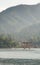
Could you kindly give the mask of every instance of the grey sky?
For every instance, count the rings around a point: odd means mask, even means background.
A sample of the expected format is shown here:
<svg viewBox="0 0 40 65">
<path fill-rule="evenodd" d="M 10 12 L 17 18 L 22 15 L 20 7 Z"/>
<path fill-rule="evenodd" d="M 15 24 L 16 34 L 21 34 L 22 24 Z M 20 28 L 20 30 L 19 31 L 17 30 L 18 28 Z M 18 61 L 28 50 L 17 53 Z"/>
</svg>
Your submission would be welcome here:
<svg viewBox="0 0 40 65">
<path fill-rule="evenodd" d="M 0 12 L 4 10 L 9 7 L 14 6 L 20 4 L 33 4 L 40 3 L 40 0 L 0 0 Z"/>
</svg>

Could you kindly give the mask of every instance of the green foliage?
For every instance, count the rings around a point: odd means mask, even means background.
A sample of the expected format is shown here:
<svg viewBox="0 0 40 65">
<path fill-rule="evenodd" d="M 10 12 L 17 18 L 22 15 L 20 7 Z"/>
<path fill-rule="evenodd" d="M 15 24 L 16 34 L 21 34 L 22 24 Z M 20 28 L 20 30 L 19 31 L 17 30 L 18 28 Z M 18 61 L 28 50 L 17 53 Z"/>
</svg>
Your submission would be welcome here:
<svg viewBox="0 0 40 65">
<path fill-rule="evenodd" d="M 38 35 L 32 37 L 32 41 L 39 42 L 40 40 L 40 36 L 36 36 Z"/>
<path fill-rule="evenodd" d="M 0 48 L 20 48 L 20 46 L 19 42 L 15 41 L 15 39 L 13 39 L 14 37 L 12 39 L 11 35 L 2 35 L 4 34 L 0 35 Z M 40 36 L 33 36 L 30 40 L 31 42 L 36 43 L 40 43 Z"/>
<path fill-rule="evenodd" d="M 10 48 L 18 46 L 17 45 L 15 41 L 11 38 L 11 36 L 0 35 L 0 48 Z"/>
</svg>

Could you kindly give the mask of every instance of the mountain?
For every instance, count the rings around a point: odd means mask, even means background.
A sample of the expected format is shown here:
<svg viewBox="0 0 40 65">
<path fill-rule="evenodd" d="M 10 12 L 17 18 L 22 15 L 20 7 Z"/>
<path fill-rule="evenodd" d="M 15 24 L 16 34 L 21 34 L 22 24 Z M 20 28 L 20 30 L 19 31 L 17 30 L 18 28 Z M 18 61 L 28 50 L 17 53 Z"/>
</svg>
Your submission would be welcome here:
<svg viewBox="0 0 40 65">
<path fill-rule="evenodd" d="M 32 38 L 32 36 L 39 36 L 40 34 L 40 4 L 34 5 L 24 5 L 20 4 L 22 5 L 16 5 L 18 6 L 11 7 L 1 12 L 0 13 L 0 34 L 13 34 L 16 40 L 19 40 L 22 41 L 20 40 L 25 41 Z"/>
</svg>

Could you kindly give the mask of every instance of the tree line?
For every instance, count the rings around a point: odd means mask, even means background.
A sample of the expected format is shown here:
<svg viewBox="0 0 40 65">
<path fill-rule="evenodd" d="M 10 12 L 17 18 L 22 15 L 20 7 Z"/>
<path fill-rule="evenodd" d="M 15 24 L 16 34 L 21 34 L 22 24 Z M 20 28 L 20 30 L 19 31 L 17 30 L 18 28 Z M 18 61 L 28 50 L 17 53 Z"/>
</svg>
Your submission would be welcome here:
<svg viewBox="0 0 40 65">
<path fill-rule="evenodd" d="M 14 47 L 14 48 L 18 46 L 18 42 L 16 42 L 13 38 L 12 40 L 11 36 L 7 35 L 8 36 L 4 35 L 0 35 L 0 48 L 10 48 Z"/>
<path fill-rule="evenodd" d="M 16 40 L 11 37 L 11 35 L 0 35 L 0 48 L 20 48 L 20 45 L 19 42 L 15 41 Z M 34 45 L 35 46 L 35 43 L 40 45 L 40 37 L 39 36 L 34 36 L 30 40 Z M 23 45 L 21 44 L 21 45 Z M 22 46 L 21 47 L 22 47 Z"/>
</svg>

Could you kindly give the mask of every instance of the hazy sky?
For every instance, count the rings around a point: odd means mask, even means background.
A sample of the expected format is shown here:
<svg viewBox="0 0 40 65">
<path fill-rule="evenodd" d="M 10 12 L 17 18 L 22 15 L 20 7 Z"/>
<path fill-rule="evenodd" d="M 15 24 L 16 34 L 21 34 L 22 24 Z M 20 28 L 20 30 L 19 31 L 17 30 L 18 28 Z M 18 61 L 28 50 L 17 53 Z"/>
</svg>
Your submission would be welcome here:
<svg viewBox="0 0 40 65">
<path fill-rule="evenodd" d="M 20 4 L 31 4 L 32 5 L 33 4 L 40 3 L 40 0 L 0 0 L 0 12 L 4 10 L 9 7 L 14 6 Z"/>
</svg>

